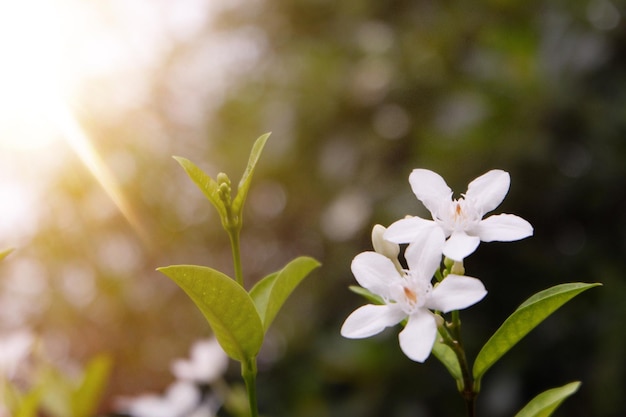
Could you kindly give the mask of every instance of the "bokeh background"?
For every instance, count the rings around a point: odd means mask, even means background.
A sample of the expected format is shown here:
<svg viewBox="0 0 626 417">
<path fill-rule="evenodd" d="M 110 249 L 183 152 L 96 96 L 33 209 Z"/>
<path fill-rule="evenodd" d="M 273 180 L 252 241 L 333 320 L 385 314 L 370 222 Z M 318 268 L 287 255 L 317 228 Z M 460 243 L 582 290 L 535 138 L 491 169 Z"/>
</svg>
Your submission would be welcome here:
<svg viewBox="0 0 626 417">
<path fill-rule="evenodd" d="M 413 167 L 437 170 L 459 194 L 473 178 L 495 167 L 511 172 L 511 190 L 498 211 L 518 214 L 533 223 L 536 235 L 521 242 L 484 244 L 466 262 L 467 274 L 481 278 L 490 292 L 485 300 L 462 315 L 470 358 L 513 309 L 533 293 L 559 283 L 577 281 L 604 283 L 570 302 L 527 337 L 486 374 L 478 406 L 481 417 L 511 416 L 539 391 L 582 379 L 581 391 L 564 403 L 557 415 L 609 417 L 626 416 L 626 269 L 626 3 L 621 0 L 527 0 L 438 1 L 426 0 L 109 0 L 29 0 L 0 4 L 0 247 L 17 249 L 0 265 L 0 331 L 30 328 L 44 339 L 51 356 L 61 364 L 83 363 L 98 352 L 110 352 L 116 364 L 100 411 L 112 412 L 117 397 L 162 390 L 171 382 L 170 360 L 187 355 L 191 342 L 211 334 L 205 321 L 183 292 L 154 268 L 179 263 L 207 265 L 231 273 L 230 247 L 215 212 L 171 156 L 186 156 L 212 176 L 223 170 L 237 183 L 254 140 L 264 132 L 273 132 L 256 171 L 245 213 L 243 240 L 244 272 L 248 286 L 296 256 L 309 254 L 324 263 L 294 293 L 270 332 L 260 358 L 259 397 L 261 412 L 276 417 L 418 417 L 463 415 L 463 404 L 449 375 L 433 357 L 424 364 L 411 363 L 399 350 L 394 328 L 375 338 L 357 341 L 340 338 L 339 329 L 346 316 L 364 301 L 347 289 L 355 282 L 348 267 L 355 254 L 370 249 L 369 232 L 375 223 L 386 225 L 407 214 L 425 214 L 406 181 Z M 233 363 L 228 378 L 238 381 L 238 367 Z"/>
</svg>

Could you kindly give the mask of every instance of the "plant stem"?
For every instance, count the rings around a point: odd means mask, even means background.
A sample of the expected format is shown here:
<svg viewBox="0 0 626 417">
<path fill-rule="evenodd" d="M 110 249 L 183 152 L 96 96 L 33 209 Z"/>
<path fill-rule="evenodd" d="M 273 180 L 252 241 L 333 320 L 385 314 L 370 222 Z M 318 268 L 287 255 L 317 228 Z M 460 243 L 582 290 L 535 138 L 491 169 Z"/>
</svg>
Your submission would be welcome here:
<svg viewBox="0 0 626 417">
<path fill-rule="evenodd" d="M 474 388 L 474 383 L 461 338 L 461 323 L 460 316 L 458 311 L 452 311 L 452 322 L 447 326 L 451 333 L 448 338 L 444 337 L 445 343 L 452 348 L 456 355 L 460 365 L 463 381 L 463 389 L 461 393 L 465 401 L 467 416 L 470 417 L 475 417 L 475 400 L 478 394 L 478 393 Z"/>
<path fill-rule="evenodd" d="M 253 358 L 248 361 L 242 361 L 242 376 L 245 382 L 249 402 L 250 410 L 250 417 L 258 417 L 258 409 L 256 391 L 256 376 L 257 372 L 256 363 L 256 358 Z"/>
<path fill-rule="evenodd" d="M 243 275 L 241 261 L 240 241 L 239 236 L 239 228 L 228 228 L 227 230 L 230 238 L 234 267 L 236 282 L 243 287 L 244 287 Z"/>
</svg>

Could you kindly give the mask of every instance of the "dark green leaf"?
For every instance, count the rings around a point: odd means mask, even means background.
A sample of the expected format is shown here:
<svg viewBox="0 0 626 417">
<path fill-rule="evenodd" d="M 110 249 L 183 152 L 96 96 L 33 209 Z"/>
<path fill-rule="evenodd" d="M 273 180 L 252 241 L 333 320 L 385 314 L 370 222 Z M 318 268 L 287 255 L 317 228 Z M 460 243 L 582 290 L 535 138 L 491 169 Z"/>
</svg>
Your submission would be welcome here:
<svg viewBox="0 0 626 417">
<path fill-rule="evenodd" d="M 207 319 L 217 339 L 224 350 L 230 357 L 241 362 L 255 358 L 262 344 L 264 336 L 263 325 L 254 303 L 246 291 L 231 278 L 220 272 L 207 267 L 188 265 L 173 266 L 158 268 L 158 270 L 176 282 L 191 298 Z"/>
<path fill-rule="evenodd" d="M 303 279 L 314 269 L 318 267 L 320 263 L 314 259 L 309 257 L 300 257 L 293 260 L 285 266 L 282 270 L 267 276 L 257 283 L 250 292 L 250 294 L 262 319 L 265 331 L 267 330 L 273 321 L 279 310 L 292 292 Z"/>
<path fill-rule="evenodd" d="M 580 385 L 579 380 L 560 387 L 548 390 L 538 395 L 529 402 L 515 417 L 549 417 L 565 399 L 575 393 L 578 389 Z"/>
<path fill-rule="evenodd" d="M 534 295 L 517 308 L 505 321 L 483 347 L 477 356 L 473 369 L 473 374 L 479 390 L 480 380 L 486 371 L 529 332 L 565 303 L 583 291 L 602 284 L 568 283 L 555 286 Z"/>
</svg>

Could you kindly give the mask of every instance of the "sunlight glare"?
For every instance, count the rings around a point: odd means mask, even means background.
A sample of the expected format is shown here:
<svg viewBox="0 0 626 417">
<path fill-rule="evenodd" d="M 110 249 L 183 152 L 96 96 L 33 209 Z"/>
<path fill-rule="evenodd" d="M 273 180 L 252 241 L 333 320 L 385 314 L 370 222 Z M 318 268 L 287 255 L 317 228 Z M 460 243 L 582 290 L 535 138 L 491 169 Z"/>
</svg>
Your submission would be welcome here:
<svg viewBox="0 0 626 417">
<path fill-rule="evenodd" d="M 60 157 L 61 151 L 50 154 L 49 150 L 62 149 L 56 144 L 67 144 L 74 151 L 143 241 L 148 242 L 146 233 L 132 208 L 124 197 L 116 180 L 91 143 L 89 138 L 66 103 L 70 100 L 71 85 L 68 78 L 76 77 L 64 63 L 70 62 L 64 47 L 62 35 L 66 24 L 77 17 L 70 4 L 60 0 L 24 0 L 15 2 L 0 2 L 0 54 L 2 61 L 0 68 L 0 151 L 4 154 L 15 152 L 27 152 L 32 163 L 37 156 L 30 151 L 46 149 L 39 153 L 46 158 Z M 14 182 L 21 182 L 15 177 Z"/>
<path fill-rule="evenodd" d="M 59 139 L 52 122 L 46 115 L 47 108 L 59 97 L 63 88 L 58 14 L 51 0 L 26 0 L 17 2 L 0 2 L 0 54 L 2 58 L 0 69 L 0 146 L 4 149 L 28 150 L 45 146 Z"/>
<path fill-rule="evenodd" d="M 109 169 L 91 143 L 89 138 L 68 107 L 58 106 L 55 108 L 54 119 L 59 127 L 66 142 L 78 156 L 114 203 L 132 227 L 137 234 L 142 240 L 144 244 L 149 245 L 150 241 L 147 233 L 138 217 L 124 196 L 116 180 Z"/>
</svg>

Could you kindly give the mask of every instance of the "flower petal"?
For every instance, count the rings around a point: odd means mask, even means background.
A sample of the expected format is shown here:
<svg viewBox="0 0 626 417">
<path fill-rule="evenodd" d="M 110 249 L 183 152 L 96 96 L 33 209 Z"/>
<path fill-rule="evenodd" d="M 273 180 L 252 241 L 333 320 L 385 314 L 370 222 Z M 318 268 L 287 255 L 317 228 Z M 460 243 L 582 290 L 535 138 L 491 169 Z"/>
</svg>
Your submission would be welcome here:
<svg viewBox="0 0 626 417">
<path fill-rule="evenodd" d="M 358 254 L 353 260 L 351 266 L 352 271 L 357 281 L 360 285 L 373 293 L 384 297 L 388 297 L 388 288 L 390 283 L 395 279 L 400 279 L 399 273 L 390 259 L 379 253 L 369 251 Z"/>
<path fill-rule="evenodd" d="M 229 364 L 229 359 L 215 338 L 210 338 L 197 341 L 192 345 L 190 359 L 177 359 L 172 362 L 171 367 L 172 373 L 180 380 L 186 380 L 194 382 L 211 383 L 223 375 L 226 371 Z"/>
<path fill-rule="evenodd" d="M 513 241 L 522 239 L 533 235 L 533 227 L 528 221 L 518 216 L 510 214 L 499 214 L 490 216 L 479 223 L 475 231 L 482 241 L 486 242 L 495 241 Z"/>
<path fill-rule="evenodd" d="M 430 354 L 436 338 L 437 332 L 437 325 L 433 314 L 429 311 L 425 309 L 421 309 L 410 316 L 406 325 L 399 335 L 399 340 L 400 346 L 405 355 L 412 360 L 419 362 L 424 362 Z"/>
<path fill-rule="evenodd" d="M 452 191 L 443 178 L 438 174 L 432 171 L 425 169 L 414 169 L 409 176 L 409 181 L 413 191 L 416 196 L 433 215 L 437 212 L 442 203 L 451 201 L 452 195 Z"/>
<path fill-rule="evenodd" d="M 510 185 L 510 176 L 506 171 L 500 170 L 491 170 L 471 182 L 465 195 L 466 200 L 471 200 L 482 216 L 498 207 L 508 192 Z"/>
<path fill-rule="evenodd" d="M 433 289 L 426 303 L 426 307 L 444 312 L 463 309 L 472 305 L 484 298 L 487 292 L 481 281 L 475 278 L 464 276 L 449 274 Z"/>
<path fill-rule="evenodd" d="M 440 266 L 442 258 L 442 252 L 445 241 L 445 237 L 443 231 L 438 227 L 432 227 L 427 229 L 422 233 L 418 235 L 416 239 L 408 246 L 405 252 L 405 256 L 409 269 L 416 274 L 417 278 L 424 278 L 430 280 L 438 267 Z"/>
<path fill-rule="evenodd" d="M 396 308 L 389 305 L 375 305 L 369 304 L 361 307 L 356 310 L 349 315 L 342 326 L 341 331 L 342 336 L 348 338 L 365 338 L 379 333 L 387 327 L 392 326 L 398 323 L 407 316 L 400 308 Z"/>
<path fill-rule="evenodd" d="M 437 227 L 435 221 L 423 219 L 419 217 L 406 217 L 408 218 L 401 219 L 393 223 L 388 227 L 383 236 L 385 239 L 395 243 L 410 243 L 419 235 L 429 228 Z"/>
<path fill-rule="evenodd" d="M 454 232 L 446 242 L 443 249 L 443 254 L 449 258 L 457 261 L 461 261 L 476 250 L 480 242 L 480 238 L 476 236 L 470 236 L 462 232 Z"/>
</svg>

